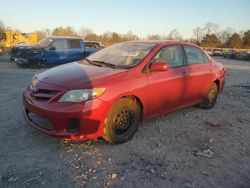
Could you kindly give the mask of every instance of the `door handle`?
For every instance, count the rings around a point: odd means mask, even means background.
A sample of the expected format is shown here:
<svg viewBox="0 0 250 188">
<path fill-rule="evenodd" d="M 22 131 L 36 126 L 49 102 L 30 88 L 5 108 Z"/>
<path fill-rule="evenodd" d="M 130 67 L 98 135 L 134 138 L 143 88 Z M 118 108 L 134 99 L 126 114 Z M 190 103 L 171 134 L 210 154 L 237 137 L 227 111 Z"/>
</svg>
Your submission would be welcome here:
<svg viewBox="0 0 250 188">
<path fill-rule="evenodd" d="M 184 72 L 182 73 L 182 77 L 188 77 L 188 73 Z"/>
</svg>

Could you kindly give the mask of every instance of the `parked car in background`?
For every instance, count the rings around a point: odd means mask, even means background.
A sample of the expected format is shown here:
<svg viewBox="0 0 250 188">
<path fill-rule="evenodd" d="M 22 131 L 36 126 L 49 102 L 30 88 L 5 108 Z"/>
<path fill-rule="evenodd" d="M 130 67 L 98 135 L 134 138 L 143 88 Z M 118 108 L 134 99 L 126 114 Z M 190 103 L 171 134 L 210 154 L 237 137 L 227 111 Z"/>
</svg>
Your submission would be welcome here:
<svg viewBox="0 0 250 188">
<path fill-rule="evenodd" d="M 236 56 L 236 52 L 233 50 L 228 50 L 224 52 L 223 57 L 223 58 L 228 59 L 234 59 Z"/>
<path fill-rule="evenodd" d="M 213 56 L 213 54 L 212 50 L 205 50 L 205 51 L 208 55 Z"/>
<path fill-rule="evenodd" d="M 213 56 L 222 56 L 223 55 L 223 51 L 217 50 L 215 50 L 212 52 Z"/>
<path fill-rule="evenodd" d="M 243 52 L 240 52 L 236 55 L 236 59 L 243 60 L 250 60 L 250 52 L 246 51 L 241 51 Z"/>
<path fill-rule="evenodd" d="M 142 120 L 150 118 L 182 108 L 189 106 L 198 105 L 202 108 L 210 109 L 215 105 L 218 94 L 222 92 L 225 81 L 225 67 L 221 64 L 217 62 L 204 52 L 201 48 L 196 45 L 189 43 L 174 41 L 133 41 L 121 43 L 111 46 L 99 51 L 80 61 L 56 67 L 34 76 L 30 84 L 23 93 L 24 117 L 29 124 L 41 131 L 51 136 L 64 137 L 75 140 L 102 137 L 107 141 L 111 143 L 120 143 L 125 142 L 132 138 L 138 128 L 139 124 Z"/>
<path fill-rule="evenodd" d="M 88 41 L 84 41 L 80 38 L 76 37 L 47 37 L 39 41 L 37 45 L 19 44 L 12 48 L 10 54 L 10 58 L 20 65 L 25 66 L 39 67 L 42 66 L 53 66 L 70 62 L 80 60 L 99 50 L 103 48 L 100 42 Z"/>
</svg>

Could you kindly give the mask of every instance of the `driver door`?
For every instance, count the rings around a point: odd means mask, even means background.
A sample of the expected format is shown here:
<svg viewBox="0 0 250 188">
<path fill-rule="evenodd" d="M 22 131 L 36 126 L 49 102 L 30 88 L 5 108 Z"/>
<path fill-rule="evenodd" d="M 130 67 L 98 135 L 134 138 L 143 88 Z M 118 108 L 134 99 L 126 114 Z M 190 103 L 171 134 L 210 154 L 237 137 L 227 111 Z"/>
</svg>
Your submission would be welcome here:
<svg viewBox="0 0 250 188">
<path fill-rule="evenodd" d="M 46 57 L 47 55 L 47 62 L 53 64 L 58 64 L 65 63 L 67 62 L 68 50 L 68 44 L 67 39 L 57 39 L 53 41 L 51 45 L 47 50 Z"/>
<path fill-rule="evenodd" d="M 178 45 L 173 45 L 171 46 L 167 46 L 159 50 L 159 51 L 149 63 L 164 62 L 168 63 L 169 67 L 168 71 L 156 72 L 149 72 L 147 79 L 148 79 L 147 94 L 148 103 L 147 109 L 149 109 L 146 114 L 150 117 L 171 111 L 180 107 L 184 106 L 186 101 L 185 98 L 185 93 L 187 86 L 187 81 L 188 71 L 185 65 L 182 47 Z"/>
</svg>

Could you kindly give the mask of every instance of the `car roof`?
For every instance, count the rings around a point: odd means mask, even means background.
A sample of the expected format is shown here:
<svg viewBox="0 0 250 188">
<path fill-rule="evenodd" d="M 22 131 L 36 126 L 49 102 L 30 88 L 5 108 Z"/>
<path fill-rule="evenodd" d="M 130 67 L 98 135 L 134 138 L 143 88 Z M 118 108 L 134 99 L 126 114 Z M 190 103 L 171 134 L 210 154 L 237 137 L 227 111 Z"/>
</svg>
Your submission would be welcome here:
<svg viewBox="0 0 250 188">
<path fill-rule="evenodd" d="M 146 43 L 158 45 L 166 45 L 177 44 L 184 45 L 188 45 L 196 47 L 197 47 L 201 48 L 197 45 L 189 42 L 178 41 L 174 40 L 136 40 L 134 41 L 128 41 L 126 42 L 133 43 Z"/>
<path fill-rule="evenodd" d="M 91 41 L 85 40 L 86 43 L 99 43 L 100 44 L 102 42 L 98 41 Z"/>
<path fill-rule="evenodd" d="M 79 37 L 69 36 L 49 36 L 46 38 L 55 39 L 78 39 L 83 40 L 83 39 Z M 85 42 L 90 43 L 97 43 L 101 44 L 101 42 L 99 41 L 89 41 L 85 40 Z"/>
<path fill-rule="evenodd" d="M 68 36 L 49 36 L 46 38 L 55 39 L 81 39 L 82 40 L 80 37 Z"/>
</svg>

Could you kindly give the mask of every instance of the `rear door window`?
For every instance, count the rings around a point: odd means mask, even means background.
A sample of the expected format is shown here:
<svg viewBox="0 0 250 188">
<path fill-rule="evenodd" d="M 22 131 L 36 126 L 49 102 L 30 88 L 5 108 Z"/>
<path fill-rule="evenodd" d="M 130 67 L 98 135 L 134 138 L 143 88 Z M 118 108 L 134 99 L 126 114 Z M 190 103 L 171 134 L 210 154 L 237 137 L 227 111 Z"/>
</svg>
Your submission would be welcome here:
<svg viewBox="0 0 250 188">
<path fill-rule="evenodd" d="M 184 48 L 187 58 L 188 64 L 192 65 L 193 64 L 200 64 L 205 63 L 204 56 L 201 50 L 197 48 L 189 46 L 184 46 Z"/>
<path fill-rule="evenodd" d="M 74 39 L 70 39 L 69 42 L 69 48 L 72 49 L 77 49 L 81 48 L 80 40 Z"/>
<path fill-rule="evenodd" d="M 52 47 L 56 48 L 54 49 L 57 50 L 61 50 L 68 49 L 68 43 L 66 39 L 57 39 L 59 40 L 55 40 L 52 44 Z"/>
</svg>

